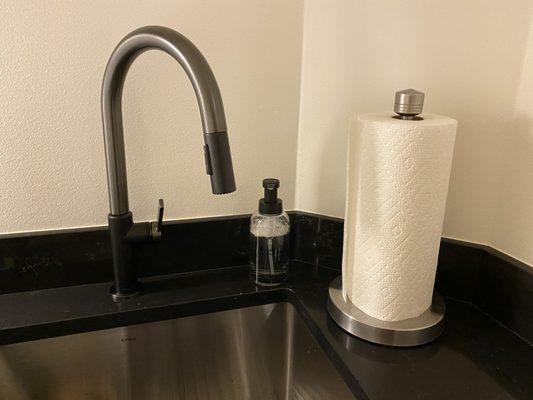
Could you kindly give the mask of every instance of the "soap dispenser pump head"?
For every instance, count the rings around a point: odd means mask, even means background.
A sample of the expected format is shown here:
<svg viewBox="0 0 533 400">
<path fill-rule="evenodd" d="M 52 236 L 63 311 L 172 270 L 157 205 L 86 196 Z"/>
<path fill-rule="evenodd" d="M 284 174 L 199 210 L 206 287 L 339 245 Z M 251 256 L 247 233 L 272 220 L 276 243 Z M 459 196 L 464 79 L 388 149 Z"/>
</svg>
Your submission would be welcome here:
<svg viewBox="0 0 533 400">
<path fill-rule="evenodd" d="M 259 212 L 262 214 L 279 214 L 283 212 L 282 204 L 282 200 L 277 197 L 277 191 L 280 185 L 280 181 L 277 179 L 271 178 L 267 178 L 263 180 L 264 198 L 260 199 L 259 204 Z"/>
</svg>

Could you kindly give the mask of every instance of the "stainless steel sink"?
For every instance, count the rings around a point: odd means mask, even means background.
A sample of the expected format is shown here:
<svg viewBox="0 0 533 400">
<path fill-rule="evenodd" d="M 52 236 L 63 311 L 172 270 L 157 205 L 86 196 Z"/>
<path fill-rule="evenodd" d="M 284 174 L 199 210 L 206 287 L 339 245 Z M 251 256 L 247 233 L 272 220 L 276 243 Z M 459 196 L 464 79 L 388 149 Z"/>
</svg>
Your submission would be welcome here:
<svg viewBox="0 0 533 400">
<path fill-rule="evenodd" d="M 353 395 L 291 304 L 277 303 L 195 316 L 8 345 L 0 347 L 0 399 L 155 399 L 159 400 L 176 399 L 354 399 Z"/>
</svg>

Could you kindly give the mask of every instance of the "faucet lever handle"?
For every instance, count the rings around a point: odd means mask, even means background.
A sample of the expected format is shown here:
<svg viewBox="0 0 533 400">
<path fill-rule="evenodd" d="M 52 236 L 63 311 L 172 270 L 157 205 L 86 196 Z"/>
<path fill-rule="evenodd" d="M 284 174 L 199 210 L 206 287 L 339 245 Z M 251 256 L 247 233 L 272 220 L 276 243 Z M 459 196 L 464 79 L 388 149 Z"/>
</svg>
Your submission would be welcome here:
<svg viewBox="0 0 533 400">
<path fill-rule="evenodd" d="M 158 203 L 157 220 L 156 222 L 151 222 L 150 231 L 150 235 L 153 240 L 160 240 L 161 238 L 162 232 L 162 227 L 164 212 L 164 201 L 163 199 L 159 199 Z"/>
</svg>

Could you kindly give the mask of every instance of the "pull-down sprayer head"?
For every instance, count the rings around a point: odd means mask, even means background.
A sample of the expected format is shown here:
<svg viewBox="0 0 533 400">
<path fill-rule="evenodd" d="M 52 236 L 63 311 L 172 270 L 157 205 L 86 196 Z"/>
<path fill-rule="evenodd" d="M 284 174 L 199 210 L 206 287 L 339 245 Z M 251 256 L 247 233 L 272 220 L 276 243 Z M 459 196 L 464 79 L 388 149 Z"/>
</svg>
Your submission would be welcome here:
<svg viewBox="0 0 533 400">
<path fill-rule="evenodd" d="M 205 145 L 204 149 L 205 153 L 206 171 L 210 177 L 212 190 L 213 194 L 221 194 L 230 193 L 236 190 L 236 188 L 229 143 L 227 132 L 220 132 L 216 133 L 205 133 L 204 136 Z"/>
</svg>

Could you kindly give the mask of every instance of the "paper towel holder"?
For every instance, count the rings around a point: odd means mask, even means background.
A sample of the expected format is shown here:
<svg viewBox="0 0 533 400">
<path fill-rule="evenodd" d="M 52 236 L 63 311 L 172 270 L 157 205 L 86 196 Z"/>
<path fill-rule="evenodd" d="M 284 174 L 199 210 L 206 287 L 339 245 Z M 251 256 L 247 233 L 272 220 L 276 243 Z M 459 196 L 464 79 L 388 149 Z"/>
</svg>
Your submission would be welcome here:
<svg viewBox="0 0 533 400">
<path fill-rule="evenodd" d="M 422 345 L 433 341 L 442 333 L 444 326 L 445 302 L 437 292 L 434 292 L 431 305 L 424 313 L 417 317 L 396 321 L 383 321 L 372 317 L 365 313 L 357 307 L 348 299 L 344 299 L 342 292 L 342 279 L 340 275 L 331 282 L 329 289 L 329 294 L 327 306 L 328 311 L 333 320 L 343 329 L 352 335 L 371 342 L 396 347 L 406 347 Z"/>
<path fill-rule="evenodd" d="M 444 326 L 445 303 L 441 296 L 435 291 L 429 308 L 418 317 L 395 321 L 385 321 L 374 318 L 367 314 L 352 303 L 348 298 L 344 298 L 342 291 L 342 277 L 339 276 L 330 283 L 327 308 L 331 317 L 339 326 L 352 335 L 374 343 L 385 345 L 401 347 L 415 346 L 429 343 L 435 339 L 442 333 Z M 414 89 L 405 89 L 395 93 L 394 111 L 397 115 L 391 117 L 402 120 L 418 121 L 423 120 L 419 115 L 423 109 L 425 94 Z"/>
</svg>

